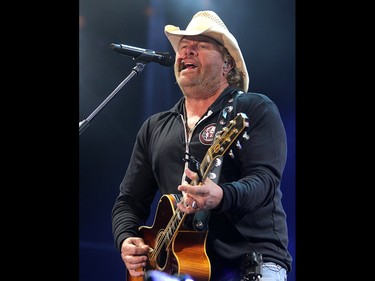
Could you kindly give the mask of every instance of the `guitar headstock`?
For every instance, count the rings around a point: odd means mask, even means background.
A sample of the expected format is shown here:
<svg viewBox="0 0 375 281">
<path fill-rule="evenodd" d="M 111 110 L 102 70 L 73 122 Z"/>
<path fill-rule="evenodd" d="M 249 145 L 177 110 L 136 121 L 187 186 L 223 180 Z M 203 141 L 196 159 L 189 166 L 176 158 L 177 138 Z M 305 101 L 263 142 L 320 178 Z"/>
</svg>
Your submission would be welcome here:
<svg viewBox="0 0 375 281">
<path fill-rule="evenodd" d="M 231 146 L 237 140 L 239 136 L 245 128 L 249 126 L 248 118 L 245 113 L 238 113 L 235 118 L 229 121 L 228 125 L 219 132 L 218 133 L 214 142 L 208 150 L 200 166 L 200 171 L 203 176 L 203 181 L 208 173 L 215 159 L 224 155 Z M 246 141 L 249 137 L 245 131 L 242 137 L 243 137 Z"/>
</svg>

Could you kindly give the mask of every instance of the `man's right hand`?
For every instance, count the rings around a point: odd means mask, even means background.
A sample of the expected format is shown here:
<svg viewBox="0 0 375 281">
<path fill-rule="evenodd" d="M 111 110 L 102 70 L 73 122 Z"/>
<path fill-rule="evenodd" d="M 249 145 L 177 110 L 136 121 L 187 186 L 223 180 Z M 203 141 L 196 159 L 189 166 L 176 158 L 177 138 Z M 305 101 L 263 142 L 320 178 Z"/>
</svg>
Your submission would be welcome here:
<svg viewBox="0 0 375 281">
<path fill-rule="evenodd" d="M 147 253 L 151 250 L 150 246 L 146 245 L 143 239 L 139 237 L 129 237 L 123 241 L 121 248 L 121 256 L 123 261 L 131 276 L 136 277 L 145 275 L 143 268 L 145 268 L 147 263 L 148 258 Z"/>
</svg>

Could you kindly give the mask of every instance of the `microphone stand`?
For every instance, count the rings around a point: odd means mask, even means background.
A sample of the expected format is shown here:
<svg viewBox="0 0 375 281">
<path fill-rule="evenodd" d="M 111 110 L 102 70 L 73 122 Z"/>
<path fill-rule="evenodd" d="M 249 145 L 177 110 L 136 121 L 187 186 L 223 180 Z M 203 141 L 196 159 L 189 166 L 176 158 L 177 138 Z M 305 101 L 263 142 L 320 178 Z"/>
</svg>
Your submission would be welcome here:
<svg viewBox="0 0 375 281">
<path fill-rule="evenodd" d="M 143 70 L 147 63 L 145 62 L 136 62 L 136 66 L 134 67 L 133 68 L 131 72 L 116 88 L 96 109 L 85 119 L 80 122 L 79 123 L 79 134 L 80 134 L 86 129 L 90 122 L 104 107 L 117 93 L 122 87 L 130 81 L 130 79 L 137 75 Z"/>
</svg>

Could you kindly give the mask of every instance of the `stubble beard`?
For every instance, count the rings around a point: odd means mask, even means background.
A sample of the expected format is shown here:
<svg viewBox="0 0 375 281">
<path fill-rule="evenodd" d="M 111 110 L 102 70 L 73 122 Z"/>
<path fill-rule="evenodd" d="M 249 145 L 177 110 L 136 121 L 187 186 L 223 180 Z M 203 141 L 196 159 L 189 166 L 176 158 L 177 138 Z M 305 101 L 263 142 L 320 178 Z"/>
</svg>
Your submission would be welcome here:
<svg viewBox="0 0 375 281">
<path fill-rule="evenodd" d="M 202 99 L 210 97 L 213 93 L 216 88 L 220 85 L 220 81 L 217 81 L 217 75 L 213 75 L 209 76 L 203 74 L 199 75 L 196 75 L 192 77 L 177 77 L 176 75 L 176 80 L 178 84 L 185 96 L 193 98 L 197 98 Z"/>
</svg>

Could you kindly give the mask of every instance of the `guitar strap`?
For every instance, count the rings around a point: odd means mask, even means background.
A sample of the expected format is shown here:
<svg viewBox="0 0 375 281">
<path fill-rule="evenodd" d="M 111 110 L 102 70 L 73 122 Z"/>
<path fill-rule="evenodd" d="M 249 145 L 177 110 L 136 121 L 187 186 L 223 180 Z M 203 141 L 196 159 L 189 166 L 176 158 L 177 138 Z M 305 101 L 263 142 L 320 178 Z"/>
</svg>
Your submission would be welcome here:
<svg viewBox="0 0 375 281">
<path fill-rule="evenodd" d="M 218 119 L 217 124 L 215 131 L 215 137 L 213 141 L 214 142 L 219 134 L 222 130 L 228 123 L 231 120 L 235 117 L 236 109 L 235 107 L 236 105 L 235 101 L 238 96 L 245 93 L 239 90 L 234 90 L 230 95 L 226 105 L 222 110 L 220 114 Z M 208 229 L 208 222 L 210 214 L 209 210 L 202 210 L 195 213 L 192 224 L 194 229 L 197 231 L 204 231 Z M 215 164 L 212 169 L 209 177 L 213 182 L 218 183 L 220 175 L 222 165 L 223 161 L 223 157 L 218 157 Z"/>
</svg>

